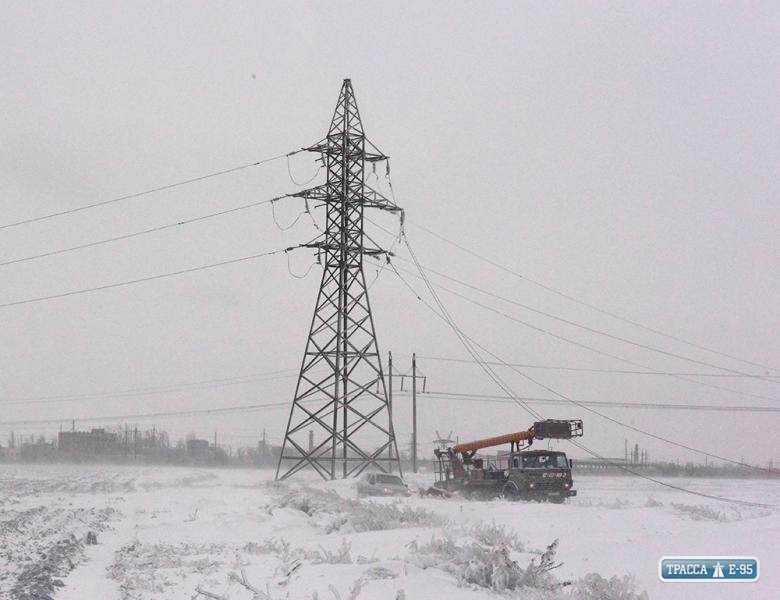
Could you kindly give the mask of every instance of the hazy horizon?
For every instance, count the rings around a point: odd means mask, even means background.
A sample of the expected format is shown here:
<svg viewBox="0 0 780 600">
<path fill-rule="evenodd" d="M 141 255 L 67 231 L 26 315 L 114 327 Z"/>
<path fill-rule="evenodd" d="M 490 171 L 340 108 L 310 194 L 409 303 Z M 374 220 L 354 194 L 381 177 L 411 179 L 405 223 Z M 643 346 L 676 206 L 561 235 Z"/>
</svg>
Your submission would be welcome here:
<svg viewBox="0 0 780 600">
<path fill-rule="evenodd" d="M 274 157 L 311 144 L 325 136 L 343 78 L 351 77 L 367 136 L 391 158 L 394 199 L 406 210 L 406 232 L 422 265 L 499 296 L 614 337 L 605 337 L 431 274 L 431 280 L 514 318 L 515 322 L 440 289 L 439 295 L 464 333 L 538 381 L 575 401 L 779 408 L 780 390 L 780 225 L 779 182 L 780 7 L 772 2 L 728 5 L 658 3 L 642 5 L 407 3 L 395 8 L 373 3 L 242 4 L 225 7 L 147 3 L 54 5 L 11 2 L 0 27 L 2 112 L 0 119 L 0 226 L 78 207 Z M 310 250 L 298 250 L 169 278 L 17 306 L 1 306 L 0 445 L 10 434 L 54 433 L 75 419 L 77 429 L 117 425 L 88 418 L 275 404 L 265 410 L 125 421 L 165 429 L 174 437 L 214 435 L 231 447 L 255 445 L 264 430 L 275 445 L 283 436 L 321 274 Z M 285 200 L 222 216 L 90 248 L 1 266 L 0 305 L 162 274 L 295 246 L 318 234 L 300 199 Z M 315 156 L 302 153 L 283 159 L 174 189 L 0 231 L 0 263 L 149 229 L 298 191 L 317 171 Z M 450 328 L 427 310 L 392 270 L 365 259 L 383 366 L 392 350 L 396 371 L 408 372 L 413 351 L 431 392 L 495 396 L 505 395 L 470 359 Z M 592 406 L 616 420 L 701 450 L 762 465 L 780 461 L 777 412 L 725 412 Z M 515 404 L 430 396 L 419 398 L 419 454 L 430 456 L 436 431 L 469 440 L 526 428 L 534 419 Z M 648 450 L 651 459 L 705 458 L 617 426 L 575 405 L 532 404 L 548 418 L 583 418 L 587 446 L 607 456 L 622 456 L 625 438 Z M 393 260 L 405 281 L 430 303 L 403 246 L 371 222 L 367 232 L 399 255 Z M 496 367 L 517 396 L 555 400 L 554 394 L 507 368 Z M 410 396 L 398 393 L 393 408 L 399 446 L 407 447 L 411 430 Z M 736 360 L 664 337 L 564 298 L 555 291 L 680 339 L 742 359 Z M 435 237 L 442 236 L 524 277 L 514 276 Z M 368 215 L 387 230 L 398 231 L 398 221 L 389 215 Z M 391 193 L 383 168 L 366 181 Z M 771 378 L 727 377 L 724 369 Z M 622 342 L 618 337 L 665 351 L 666 355 Z M 645 375 L 615 372 L 648 370 L 679 375 Z M 576 458 L 583 452 L 562 444 Z"/>
</svg>

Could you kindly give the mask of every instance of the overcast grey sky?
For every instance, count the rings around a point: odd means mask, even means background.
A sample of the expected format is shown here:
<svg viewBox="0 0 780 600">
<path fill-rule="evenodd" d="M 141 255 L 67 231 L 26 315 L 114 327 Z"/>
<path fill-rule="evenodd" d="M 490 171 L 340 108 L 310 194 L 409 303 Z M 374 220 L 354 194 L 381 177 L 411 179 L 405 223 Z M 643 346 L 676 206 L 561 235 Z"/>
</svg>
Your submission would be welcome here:
<svg viewBox="0 0 780 600">
<path fill-rule="evenodd" d="M 505 297 L 615 335 L 743 372 L 780 374 L 780 217 L 778 167 L 780 163 L 780 6 L 776 3 L 377 3 L 56 3 L 5 2 L 0 23 L 0 225 L 92 203 L 274 156 L 313 143 L 325 134 L 343 77 L 352 78 L 367 134 L 391 158 L 395 198 L 407 211 L 409 237 L 424 264 Z M 124 288 L 0 309 L 0 421 L 118 415 L 291 401 L 298 368 L 319 282 L 318 267 L 301 281 L 290 276 L 284 254 Z M 0 268 L 0 304 L 163 273 L 295 245 L 317 234 L 307 217 L 285 233 L 276 228 L 268 205 L 176 229 Z M 227 176 L 112 205 L 0 231 L 0 262 L 180 221 L 296 190 L 283 160 Z M 695 378 L 733 391 L 719 390 L 674 378 L 529 369 L 528 373 L 576 400 L 779 406 L 780 380 Z M 749 461 L 780 460 L 777 413 L 661 411 L 598 408 L 617 419 L 696 447 Z M 463 330 L 506 361 L 535 365 L 642 370 L 520 325 L 442 292 L 441 296 Z M 409 355 L 467 358 L 456 337 L 415 299 L 393 273 L 385 270 L 371 290 L 380 348 L 394 351 L 400 371 L 408 370 Z M 515 405 L 420 398 L 421 453 L 429 454 L 435 428 L 467 439 L 527 428 L 531 419 Z M 718 373 L 712 369 L 607 339 L 456 286 L 461 292 L 545 330 L 656 370 Z M 261 412 L 139 421 L 181 435 L 193 431 L 237 445 L 252 444 L 264 427 L 273 442 L 282 441 L 286 407 Z M 624 438 L 649 448 L 651 458 L 701 458 L 624 430 L 576 407 L 534 405 L 548 417 L 585 419 L 586 444 L 604 454 L 622 455 Z M 662 331 L 767 367 L 763 369 L 686 346 L 595 312 L 480 262 L 414 227 L 427 227 L 545 285 Z M 431 390 L 502 394 L 475 365 L 419 360 Z M 55 399 L 51 396 L 101 394 L 282 371 L 282 378 L 113 398 Z M 401 446 L 410 433 L 408 398 L 398 397 L 394 414 Z M 550 398 L 550 393 L 502 369 L 518 395 Z M 290 160 L 295 179 L 306 180 L 317 171 L 311 155 Z M 277 203 L 277 219 L 283 226 L 300 215 L 300 201 Z M 313 263 L 309 252 L 291 254 L 289 269 L 300 275 Z M 59 425 L 15 428 L 18 432 L 55 432 Z M 391 218 L 378 217 L 386 228 L 398 228 Z M 11 427 L 0 424 L 3 445 Z"/>
</svg>

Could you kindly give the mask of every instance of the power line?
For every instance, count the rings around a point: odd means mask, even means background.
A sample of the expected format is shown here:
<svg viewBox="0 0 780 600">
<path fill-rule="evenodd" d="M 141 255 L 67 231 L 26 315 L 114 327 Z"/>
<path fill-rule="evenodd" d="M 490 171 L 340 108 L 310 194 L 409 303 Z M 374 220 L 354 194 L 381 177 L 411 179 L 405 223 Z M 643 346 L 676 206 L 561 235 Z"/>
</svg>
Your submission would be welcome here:
<svg viewBox="0 0 780 600">
<path fill-rule="evenodd" d="M 430 268 L 421 266 L 425 270 L 484 294 L 504 301 L 582 329 L 643 348 L 692 362 L 738 375 L 748 376 L 774 383 L 780 383 L 775 376 L 754 375 L 675 354 L 580 324 L 529 306 L 514 300 L 488 291 Z M 616 360 L 652 371 L 650 367 L 576 341 L 543 328 L 539 327 L 479 302 L 445 286 L 437 287 L 478 306 L 537 331 L 579 347 Z M 683 381 L 710 388 L 745 396 L 774 401 L 775 399 L 764 396 L 687 378 L 681 375 L 669 375 Z M 396 235 L 375 222 L 370 222 L 389 235 Z M 413 276 L 425 280 L 421 275 L 409 273 Z M 405 262 L 412 262 L 399 256 L 395 256 Z"/>
<path fill-rule="evenodd" d="M 426 271 L 484 294 L 558 321 L 605 337 L 664 355 L 696 364 L 739 375 L 746 375 L 762 379 L 763 375 L 754 375 L 681 355 L 638 342 L 578 323 L 551 313 L 535 308 L 512 299 L 491 292 L 479 286 L 473 285 L 428 267 L 422 266 Z M 397 257 L 406 262 L 411 262 L 401 257 Z"/>
<path fill-rule="evenodd" d="M 589 454 L 610 464 L 618 467 L 629 473 L 641 478 L 663 486 L 671 488 L 682 492 L 705 497 L 728 503 L 766 507 L 774 507 L 771 505 L 752 503 L 715 495 L 706 494 L 664 482 L 633 470 L 608 460 L 586 446 L 574 440 L 568 440 L 572 443 Z M 396 270 L 395 272 L 407 287 L 415 296 L 420 301 L 435 314 L 441 318 L 445 318 L 416 293 L 416 292 L 403 278 Z M 702 451 L 693 449 L 697 452 L 754 469 L 768 471 L 768 469 L 757 467 L 729 459 L 725 459 Z M 588 410 L 602 416 L 605 416 L 591 408 L 583 407 Z M 515 403 L 525 407 L 512 396 L 511 400 Z M 608 419 L 619 424 L 625 425 L 615 420 L 610 418 Z M 487 351 L 495 358 L 497 358 L 494 353 Z M 651 434 L 638 430 L 642 433 L 653 436 Z M 577 402 L 567 399 L 570 402 L 577 404 Z M 555 394 L 561 396 L 556 391 Z"/>
<path fill-rule="evenodd" d="M 290 370 L 280 370 L 233 377 L 210 379 L 167 385 L 135 388 L 110 392 L 105 392 L 59 395 L 7 400 L 0 402 L 2 406 L 22 404 L 53 403 L 115 399 L 184 391 L 196 391 L 243 384 L 268 381 L 290 377 L 298 372 Z"/>
<path fill-rule="evenodd" d="M 545 334 L 551 337 L 564 341 L 573 345 L 616 360 L 621 362 L 653 371 L 650 367 L 626 358 L 606 352 L 555 333 L 547 329 L 542 328 L 473 299 L 445 286 L 437 285 L 438 288 L 466 301 L 526 327 Z M 673 376 L 677 379 L 705 387 L 725 391 L 739 395 L 776 402 L 775 398 L 729 388 L 680 376 Z M 413 276 L 424 280 L 423 277 L 414 273 L 409 273 Z M 772 380 L 767 380 L 775 383 L 779 383 Z M 404 272 L 409 272 L 403 269 Z M 489 295 L 489 292 L 484 292 Z"/>
<path fill-rule="evenodd" d="M 289 158 L 295 153 L 293 153 L 286 155 L 287 159 L 287 170 L 290 181 L 295 185 L 301 187 L 310 183 L 316 178 L 324 166 L 324 161 L 320 163 L 320 164 L 316 171 L 308 180 L 300 182 L 295 179 L 292 173 L 291 167 Z"/>
<path fill-rule="evenodd" d="M 291 404 L 287 401 L 279 402 L 244 405 L 206 409 L 193 409 L 187 410 L 105 416 L 74 418 L 80 422 L 95 422 L 140 420 L 160 418 L 172 418 L 208 415 L 234 414 L 238 413 L 260 411 L 267 409 L 288 408 Z M 45 425 L 55 425 L 67 422 L 69 423 L 74 420 L 73 416 L 61 418 L 0 421 L 0 427 L 19 427 Z M 306 405 L 322 401 L 315 398 L 309 398 L 302 401 Z"/>
<path fill-rule="evenodd" d="M 765 469 L 707 452 L 648 432 L 622 422 L 568 397 L 514 367 L 510 367 L 521 376 L 556 396 L 620 426 L 624 427 L 666 443 L 673 445 L 704 455 L 724 461 L 754 469 L 766 471 Z M 403 282 L 421 302 L 438 316 L 444 319 L 444 317 L 417 294 L 415 290 L 406 282 L 397 270 L 396 273 Z M 469 338 L 471 342 L 484 350 L 494 358 L 509 366 L 492 352 L 486 349 L 480 344 Z M 426 282 L 424 271 L 418 266 L 422 278 Z M 527 406 L 518 401 L 517 403 L 527 410 Z M 405 236 L 405 243 L 409 249 L 409 242 Z M 513 393 L 509 393 L 513 399 L 518 396 Z M 415 258 L 413 252 L 410 247 L 410 254 Z M 433 286 L 428 282 L 429 291 Z M 419 265 L 419 261 L 414 262 Z"/>
<path fill-rule="evenodd" d="M 578 406 L 611 422 L 620 426 L 634 431 L 663 442 L 691 451 L 714 458 L 735 464 L 761 470 L 767 470 L 760 467 L 756 467 L 745 463 L 700 450 L 646 431 L 613 418 L 579 402 L 559 392 L 515 367 L 514 368 L 478 343 L 474 342 L 475 344 L 483 349 L 500 362 L 520 375 L 524 378 L 560 398 L 570 403 Z M 514 394 L 509 394 L 513 397 L 517 396 Z M 408 238 L 406 241 L 408 247 Z"/>
<path fill-rule="evenodd" d="M 512 367 L 514 371 L 533 383 L 558 397 L 622 427 L 647 436 L 662 442 L 676 446 L 680 448 L 730 463 L 755 469 L 765 471 L 770 470 L 744 463 L 740 461 L 732 459 L 701 450 L 647 431 L 623 422 L 569 397 L 538 380 L 530 376 L 516 368 Z"/>
<path fill-rule="evenodd" d="M 766 508 L 776 508 L 775 505 L 739 500 L 697 491 L 679 486 L 660 480 L 639 472 L 619 463 L 613 461 L 600 455 L 577 440 L 569 440 L 572 444 L 596 458 L 611 466 L 616 467 L 628 473 L 651 482 L 671 489 L 698 496 L 738 505 Z"/>
<path fill-rule="evenodd" d="M 775 412 L 780 412 L 780 407 L 772 407 L 706 404 L 672 403 L 599 401 L 580 401 L 583 405 L 616 408 L 641 409 L 680 410 L 727 412 L 744 412 L 748 413 Z M 417 397 L 430 397 L 436 399 L 448 399 L 478 402 L 503 403 L 510 403 L 515 404 L 514 397 L 483 394 L 464 393 L 444 391 L 429 390 Z M 569 406 L 569 401 L 555 398 L 519 397 L 525 402 L 533 404 L 543 404 L 565 406 Z M 408 396 L 407 392 L 401 392 L 397 395 Z"/>
<path fill-rule="evenodd" d="M 229 414 L 254 411 L 273 408 L 289 407 L 289 402 L 278 402 L 274 403 L 257 404 L 208 409 L 195 409 L 183 411 L 174 411 L 106 416 L 102 417 L 87 417 L 76 419 L 81 422 L 93 422 L 116 421 L 139 420 L 153 418 L 183 417 L 216 414 Z M 59 419 L 43 419 L 8 421 L 0 421 L 0 426 L 16 426 L 56 424 L 72 421 L 72 418 L 61 418 Z"/>
<path fill-rule="evenodd" d="M 204 215 L 127 234 L 56 250 L 26 257 L 9 260 L 4 262 L 0 262 L 0 267 L 33 260 L 88 248 L 137 237 L 198 222 L 244 210 L 266 204 L 271 204 L 290 195 L 285 195 L 270 199 L 254 202 L 240 206 Z"/>
<path fill-rule="evenodd" d="M 418 261 L 414 252 L 409 243 L 404 230 L 402 228 L 402 236 L 407 248 L 415 263 L 429 292 L 438 306 L 441 313 L 440 315 L 455 333 L 461 343 L 492 381 L 498 385 L 504 392 L 513 397 L 517 397 L 511 389 L 498 375 L 493 368 L 486 364 L 482 358 L 472 345 L 473 340 L 464 334 L 454 321 L 441 300 L 439 298 L 434 288 L 426 276 Z M 518 404 L 524 408 L 527 412 L 536 418 L 540 418 L 540 414 L 535 411 L 527 404 L 518 400 Z M 419 299 L 422 300 L 411 287 L 403 278 L 397 270 L 392 261 L 391 265 L 396 274 Z"/>
<path fill-rule="evenodd" d="M 0 309 L 27 304 L 45 301 L 99 291 L 167 278 L 242 262 L 285 252 L 290 248 L 271 251 L 219 262 L 162 274 L 95 287 L 76 290 L 34 298 L 16 301 L 0 304 Z"/>
<path fill-rule="evenodd" d="M 615 313 L 579 299 L 515 271 L 488 258 L 423 226 L 412 223 L 413 226 L 444 242 L 449 244 L 474 257 L 527 282 L 568 300 L 625 323 L 686 345 L 753 366 L 776 371 L 780 369 L 751 361 L 722 352 L 684 339 L 621 316 Z"/>
<path fill-rule="evenodd" d="M 278 155 L 250 163 L 195 177 L 169 184 L 130 194 L 70 209 L 39 216 L 1 225 L 0 230 L 6 229 L 83 211 L 156 193 L 236 172 L 294 155 L 304 150 L 297 150 L 290 153 Z"/>
<path fill-rule="evenodd" d="M 690 372 L 664 371 L 645 371 L 614 369 L 608 369 L 562 366 L 556 365 L 545 365 L 521 363 L 508 363 L 513 366 L 524 368 L 592 373 L 609 374 L 617 374 L 651 376 L 684 376 L 693 377 L 761 379 L 766 377 L 762 375 L 714 373 Z M 418 358 L 428 360 L 446 362 L 469 363 L 473 363 L 473 360 L 451 357 L 418 355 Z M 502 365 L 502 363 L 496 362 L 487 364 L 498 365 Z M 769 376 L 772 378 L 776 378 L 780 376 Z M 403 355 L 403 353 L 397 353 Z"/>
</svg>

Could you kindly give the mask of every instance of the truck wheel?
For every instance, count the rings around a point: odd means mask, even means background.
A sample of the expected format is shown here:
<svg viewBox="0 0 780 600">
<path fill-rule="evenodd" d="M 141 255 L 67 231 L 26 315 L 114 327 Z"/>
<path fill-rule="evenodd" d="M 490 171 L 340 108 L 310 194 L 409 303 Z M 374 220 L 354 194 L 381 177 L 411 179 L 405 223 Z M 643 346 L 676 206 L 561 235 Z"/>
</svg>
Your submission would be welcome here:
<svg viewBox="0 0 780 600">
<path fill-rule="evenodd" d="M 565 503 L 566 497 L 562 496 L 551 496 L 553 497 L 548 497 L 548 502 L 559 504 Z"/>
<path fill-rule="evenodd" d="M 504 485 L 501 492 L 501 498 L 508 500 L 515 501 L 520 499 L 520 492 L 516 484 L 512 482 L 509 482 Z"/>
</svg>

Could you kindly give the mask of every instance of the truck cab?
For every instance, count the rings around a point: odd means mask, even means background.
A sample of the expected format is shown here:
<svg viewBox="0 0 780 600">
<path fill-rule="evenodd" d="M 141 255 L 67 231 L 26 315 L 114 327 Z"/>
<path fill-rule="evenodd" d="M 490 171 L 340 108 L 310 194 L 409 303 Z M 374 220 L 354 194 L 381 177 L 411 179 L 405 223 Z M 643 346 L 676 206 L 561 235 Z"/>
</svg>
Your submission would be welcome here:
<svg viewBox="0 0 780 600">
<path fill-rule="evenodd" d="M 536 450 L 512 453 L 509 457 L 506 481 L 502 490 L 502 496 L 527 499 L 544 500 L 559 503 L 569 497 L 576 496 L 577 492 L 573 488 L 573 481 L 571 473 L 571 465 L 565 453 L 557 451 Z"/>
</svg>

